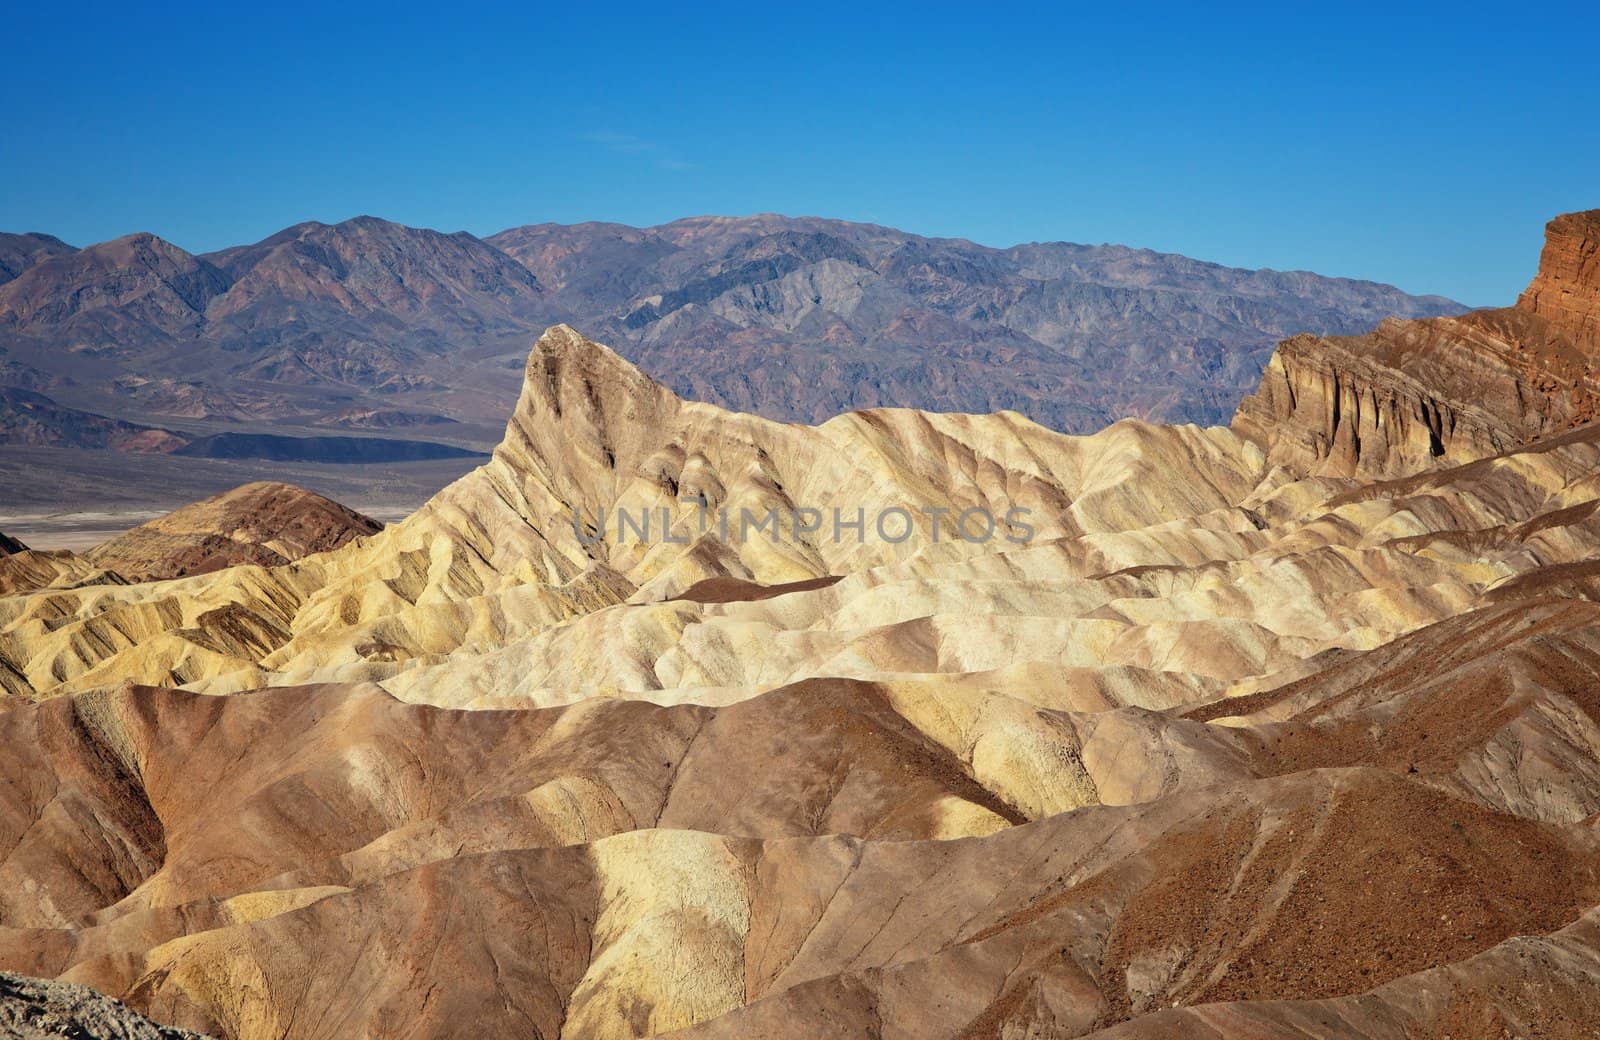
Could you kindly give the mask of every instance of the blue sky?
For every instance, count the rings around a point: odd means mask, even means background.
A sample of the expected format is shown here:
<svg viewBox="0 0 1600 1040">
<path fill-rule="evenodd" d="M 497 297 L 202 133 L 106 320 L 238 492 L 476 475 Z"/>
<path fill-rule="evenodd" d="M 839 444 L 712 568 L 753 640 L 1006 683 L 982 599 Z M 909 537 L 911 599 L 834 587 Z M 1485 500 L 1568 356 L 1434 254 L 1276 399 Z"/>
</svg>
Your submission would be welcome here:
<svg viewBox="0 0 1600 1040">
<path fill-rule="evenodd" d="M 12 6 L 0 136 L 0 230 L 47 230 L 79 245 L 147 229 L 196 252 L 258 239 L 300 219 L 338 220 L 365 212 L 416 225 L 484 234 L 522 223 L 601 219 L 644 225 L 693 214 L 773 212 L 835 216 L 1000 245 L 1033 240 L 1116 241 L 1224 262 L 1372 278 L 1477 304 L 1509 303 L 1532 274 L 1545 220 L 1563 210 L 1600 207 L 1600 16 L 1595 5 L 1528 5 L 1491 16 L 1452 5 L 1273 5 L 1206 12 L 1205 5 L 1145 5 L 1124 13 L 1065 5 L 786 5 L 564 4 L 560 8 L 459 5 L 166 5 L 155 13 L 92 3 Z"/>
</svg>

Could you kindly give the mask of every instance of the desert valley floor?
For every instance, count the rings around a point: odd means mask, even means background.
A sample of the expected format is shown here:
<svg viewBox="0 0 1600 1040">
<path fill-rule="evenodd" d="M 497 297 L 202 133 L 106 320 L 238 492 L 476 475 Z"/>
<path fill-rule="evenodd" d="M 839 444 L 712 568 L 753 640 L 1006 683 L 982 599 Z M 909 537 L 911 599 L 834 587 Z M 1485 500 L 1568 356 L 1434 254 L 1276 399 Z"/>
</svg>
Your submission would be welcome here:
<svg viewBox="0 0 1600 1040">
<path fill-rule="evenodd" d="M 531 348 L 516 409 L 492 458 L 389 527 L 282 485 L 252 485 L 82 553 L 0 542 L 0 970 L 55 983 L 0 980 L 0 1006 L 102 1008 L 82 985 L 126 1003 L 125 1035 L 249 1038 L 434 1037 L 1331 1038 L 1590 1037 L 1600 1033 L 1600 299 L 1600 210 L 1553 220 L 1537 277 L 1513 308 L 1384 323 L 1366 336 L 1285 340 L 1228 428 L 1118 422 L 1091 436 L 1064 436 L 1010 411 L 978 416 L 874 408 L 807 427 L 683 400 L 608 348 L 557 325 Z M 741 538 L 700 530 L 694 498 L 736 511 L 911 508 L 917 535 L 902 542 L 804 532 Z M 1026 507 L 1037 529 L 1027 543 L 934 539 L 927 508 L 1004 513 Z M 596 539 L 571 521 L 624 512 L 670 516 L 675 539 Z"/>
</svg>

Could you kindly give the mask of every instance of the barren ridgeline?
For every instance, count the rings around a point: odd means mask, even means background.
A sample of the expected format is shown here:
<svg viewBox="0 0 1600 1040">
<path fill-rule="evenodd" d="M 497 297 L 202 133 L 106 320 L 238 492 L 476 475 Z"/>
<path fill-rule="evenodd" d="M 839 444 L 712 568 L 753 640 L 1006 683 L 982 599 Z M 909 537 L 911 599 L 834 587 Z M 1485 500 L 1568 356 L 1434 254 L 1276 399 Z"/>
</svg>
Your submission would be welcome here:
<svg viewBox="0 0 1600 1040">
<path fill-rule="evenodd" d="M 492 457 L 403 521 L 379 530 L 336 506 L 274 491 L 249 526 L 215 502 L 0 598 L 0 970 L 93 987 L 156 1023 L 222 1037 L 471 1036 L 1330 1037 L 1588 1036 L 1600 1028 L 1600 462 L 1595 415 L 1595 214 L 1555 220 L 1538 278 L 1513 309 L 1386 323 L 1368 336 L 1287 340 L 1229 428 L 1119 421 L 1089 436 L 1066 436 L 1015 413 L 945 414 L 885 407 L 792 425 L 685 398 L 570 326 L 551 327 L 527 355 L 519 402 Z M 9 545 L 0 569 L 37 556 Z"/>
</svg>

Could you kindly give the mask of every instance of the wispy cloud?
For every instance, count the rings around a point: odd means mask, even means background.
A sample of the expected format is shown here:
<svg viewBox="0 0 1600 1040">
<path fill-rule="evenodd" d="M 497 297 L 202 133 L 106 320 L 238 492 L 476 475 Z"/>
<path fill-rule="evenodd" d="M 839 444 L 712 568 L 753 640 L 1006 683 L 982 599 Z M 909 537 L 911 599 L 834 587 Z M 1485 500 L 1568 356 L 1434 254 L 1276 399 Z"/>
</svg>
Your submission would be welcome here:
<svg viewBox="0 0 1600 1040">
<path fill-rule="evenodd" d="M 585 139 L 620 154 L 642 154 L 652 151 L 655 147 L 652 143 L 633 135 L 606 130 L 591 131 L 584 135 Z"/>
<path fill-rule="evenodd" d="M 661 169 L 673 171 L 686 171 L 698 169 L 698 164 L 678 158 L 656 143 L 632 134 L 608 130 L 595 130 L 583 135 L 585 140 L 618 154 L 648 160 Z"/>
</svg>

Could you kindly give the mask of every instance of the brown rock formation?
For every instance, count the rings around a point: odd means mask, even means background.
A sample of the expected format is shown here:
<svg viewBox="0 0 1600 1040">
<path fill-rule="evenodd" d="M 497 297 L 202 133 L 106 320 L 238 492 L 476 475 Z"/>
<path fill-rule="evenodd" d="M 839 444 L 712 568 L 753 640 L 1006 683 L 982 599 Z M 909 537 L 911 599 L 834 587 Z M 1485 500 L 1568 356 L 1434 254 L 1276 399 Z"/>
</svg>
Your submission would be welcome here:
<svg viewBox="0 0 1600 1040">
<path fill-rule="evenodd" d="M 21 542 L 0 532 L 0 556 L 22 552 L 27 550 L 27 546 Z"/>
<path fill-rule="evenodd" d="M 218 494 L 141 525 L 94 548 L 86 556 L 95 566 L 118 573 L 131 581 L 158 580 L 205 573 L 242 564 L 274 566 L 342 546 L 355 538 L 376 533 L 383 525 L 322 496 L 291 485 L 272 482 L 257 482 Z"/>
<path fill-rule="evenodd" d="M 156 1025 L 125 1006 L 84 986 L 30 978 L 9 973 L 0 973 L 0 1033 L 12 1040 L 206 1040 L 198 1034 Z"/>
<path fill-rule="evenodd" d="M 1538 274 L 1519 300 L 1517 307 L 1542 318 L 1587 351 L 1600 353 L 1600 209 L 1558 216 L 1547 225 L 1545 246 Z"/>
<path fill-rule="evenodd" d="M 1405 1040 L 1600 1033 L 1600 583 L 1600 425 L 1569 429 L 1579 407 L 1540 383 L 1583 354 L 1546 316 L 1518 308 L 1446 323 L 1396 323 L 1344 355 L 1285 349 L 1283 396 L 1258 395 L 1256 444 L 1229 430 L 1125 423 L 1071 438 L 1010 415 L 938 415 L 889 408 L 790 426 L 682 399 L 606 348 L 558 325 L 533 348 L 519 404 L 493 457 L 399 525 L 302 560 L 152 582 L 1 597 L 0 705 L 0 968 L 90 985 L 156 1020 L 240 1040 L 342 1036 L 688 1038 L 1189 1036 Z M 742 539 L 699 524 L 689 497 L 757 512 L 803 506 L 1033 509 L 1038 531 L 1028 542 L 937 540 L 921 517 L 905 542 L 841 540 L 798 530 Z M 584 537 L 571 524 L 624 510 L 657 517 L 656 538 Z M 1472 389 L 1476 380 L 1525 399 L 1519 411 Z"/>
<path fill-rule="evenodd" d="M 1565 215 L 1551 222 L 1539 272 L 1516 306 L 1455 317 L 1383 322 L 1373 333 L 1352 337 L 1296 336 L 1279 345 L 1255 394 L 1240 403 L 1233 429 L 1268 448 L 1269 460 L 1299 474 L 1397 476 L 1420 469 L 1466 462 L 1512 448 L 1593 420 L 1600 414 L 1600 317 L 1600 211 Z"/>
</svg>

